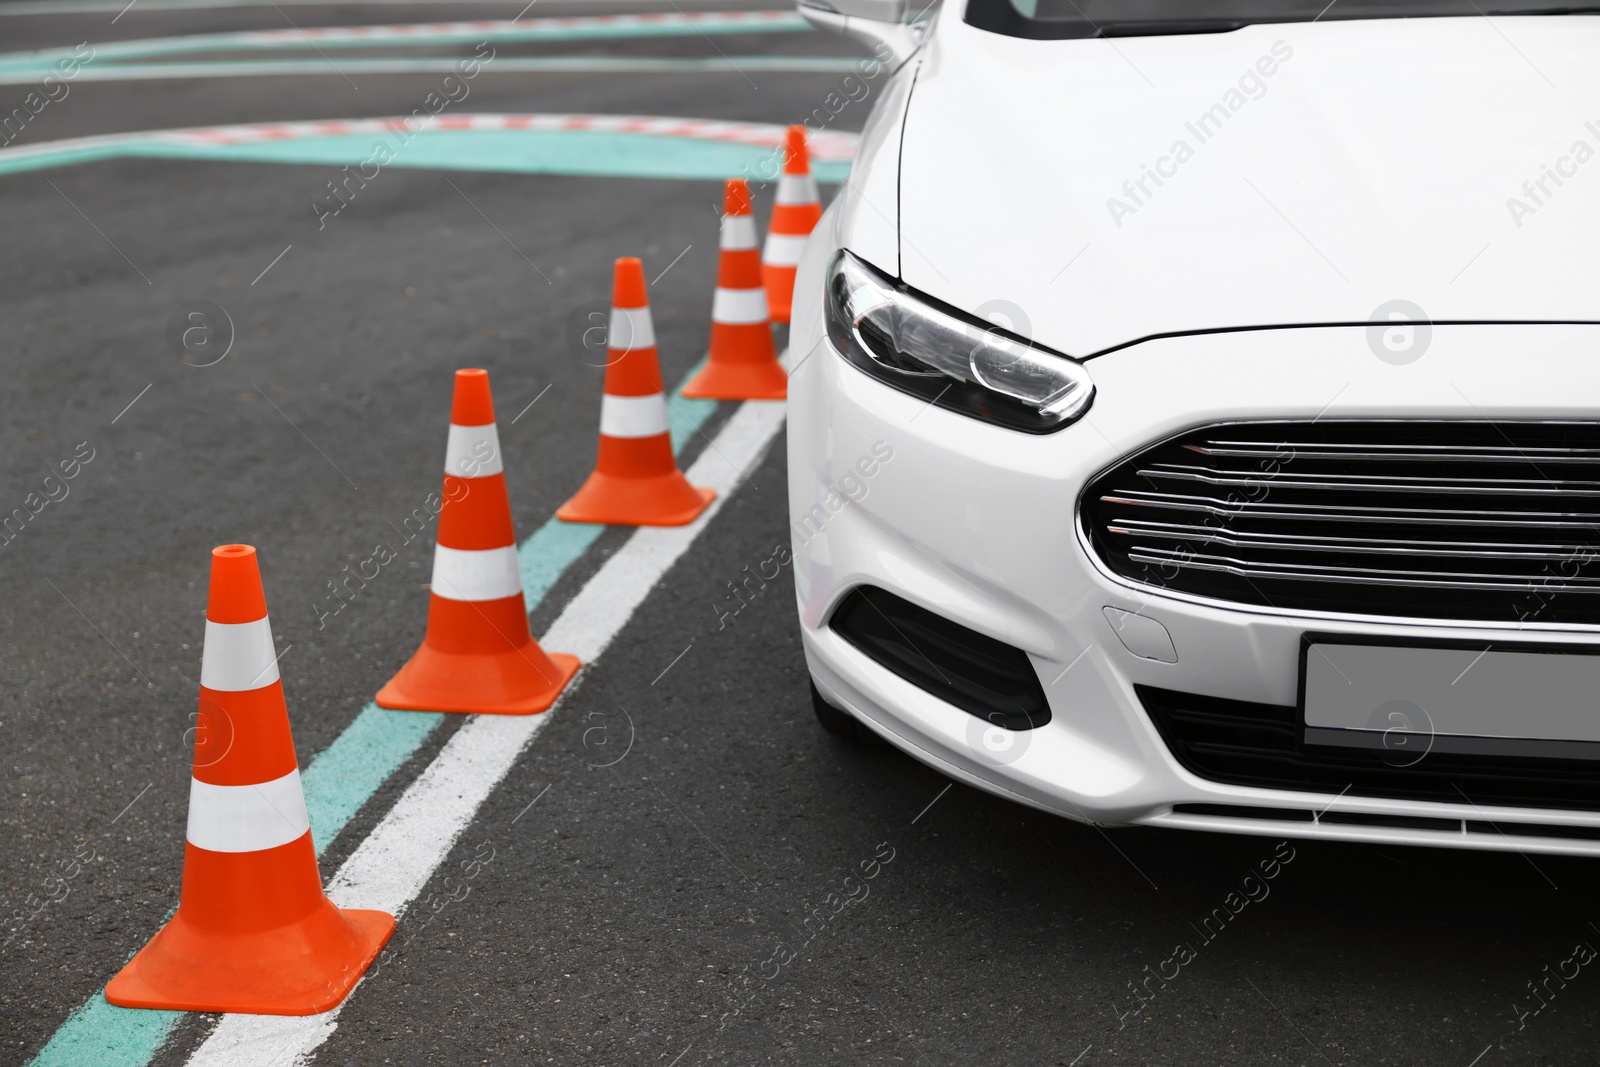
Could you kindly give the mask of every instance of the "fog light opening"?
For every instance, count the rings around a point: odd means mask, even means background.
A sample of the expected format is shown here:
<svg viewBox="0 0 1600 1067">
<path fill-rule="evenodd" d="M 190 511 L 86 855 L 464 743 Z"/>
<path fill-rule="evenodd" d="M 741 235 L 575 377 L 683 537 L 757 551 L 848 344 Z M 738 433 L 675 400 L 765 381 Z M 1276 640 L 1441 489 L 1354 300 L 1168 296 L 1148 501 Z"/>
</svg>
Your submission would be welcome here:
<svg viewBox="0 0 1600 1067">
<path fill-rule="evenodd" d="M 1051 714 L 1045 694 L 1026 652 L 963 626 L 879 588 L 861 585 L 847 594 L 829 618 L 829 627 L 862 653 L 900 677 L 997 728 L 1013 732 L 1033 729 L 1050 722 Z"/>
</svg>

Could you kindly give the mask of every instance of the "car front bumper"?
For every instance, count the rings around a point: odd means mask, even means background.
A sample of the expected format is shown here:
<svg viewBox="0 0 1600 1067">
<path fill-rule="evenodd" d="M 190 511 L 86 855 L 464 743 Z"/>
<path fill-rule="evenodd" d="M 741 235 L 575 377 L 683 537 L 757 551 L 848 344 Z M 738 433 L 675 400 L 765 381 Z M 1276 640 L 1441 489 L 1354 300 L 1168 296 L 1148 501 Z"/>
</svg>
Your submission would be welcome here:
<svg viewBox="0 0 1600 1067">
<path fill-rule="evenodd" d="M 891 389 L 845 363 L 827 342 L 821 315 L 821 250 L 809 249 L 796 290 L 788 447 L 792 540 L 799 613 L 809 668 L 819 690 L 900 748 L 956 779 L 1037 808 L 1099 824 L 1161 826 L 1272 835 L 1600 856 L 1600 841 L 1548 835 L 1563 828 L 1600 828 L 1600 812 L 1411 800 L 1226 784 L 1197 777 L 1174 759 L 1136 694 L 1135 685 L 1282 707 L 1298 703 L 1301 639 L 1309 632 L 1394 641 L 1449 639 L 1595 645 L 1600 628 L 1525 623 L 1515 626 L 1285 612 L 1199 600 L 1120 579 L 1095 560 L 1079 527 L 1079 495 L 1098 474 L 1157 441 L 1206 424 L 1243 420 L 1344 418 L 1593 419 L 1600 390 L 1600 327 L 1516 325 L 1435 326 L 1424 356 L 1404 366 L 1379 358 L 1362 326 L 1232 332 L 1150 340 L 1088 361 L 1098 394 L 1086 417 L 1054 435 L 1032 436 L 990 426 Z M 882 667 L 826 626 L 839 599 L 859 585 L 877 586 L 1027 653 L 1049 700 L 1052 721 L 1028 732 L 1001 732 Z M 1113 627 L 1107 607 L 1153 619 L 1170 635 L 1176 663 L 1135 655 Z M 1307 822 L 1174 811 L 1177 804 L 1310 811 Z M 1328 812 L 1379 817 L 1390 826 L 1322 821 Z M 1454 820 L 1457 830 L 1400 825 L 1398 819 Z"/>
</svg>

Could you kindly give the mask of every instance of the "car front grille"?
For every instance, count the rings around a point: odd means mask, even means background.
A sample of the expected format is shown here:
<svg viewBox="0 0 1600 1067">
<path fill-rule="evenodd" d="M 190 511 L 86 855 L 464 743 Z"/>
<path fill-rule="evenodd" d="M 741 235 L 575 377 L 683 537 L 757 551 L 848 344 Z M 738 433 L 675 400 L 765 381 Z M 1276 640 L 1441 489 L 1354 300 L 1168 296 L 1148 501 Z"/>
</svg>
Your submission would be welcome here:
<svg viewBox="0 0 1600 1067">
<path fill-rule="evenodd" d="M 1171 754 L 1186 769 L 1201 778 L 1227 784 L 1404 800 L 1600 811 L 1600 761 L 1462 755 L 1430 752 L 1412 765 L 1387 763 L 1380 752 L 1348 748 L 1327 748 L 1303 744 L 1299 713 L 1295 707 L 1249 703 L 1140 686 L 1134 688 Z"/>
<path fill-rule="evenodd" d="M 1391 421 L 1244 422 L 1203 428 L 1154 446 L 1098 478 L 1082 497 L 1082 522 L 1096 554 L 1115 573 L 1137 582 L 1207 598 L 1291 610 L 1523 623 L 1600 623 L 1600 422 Z"/>
</svg>

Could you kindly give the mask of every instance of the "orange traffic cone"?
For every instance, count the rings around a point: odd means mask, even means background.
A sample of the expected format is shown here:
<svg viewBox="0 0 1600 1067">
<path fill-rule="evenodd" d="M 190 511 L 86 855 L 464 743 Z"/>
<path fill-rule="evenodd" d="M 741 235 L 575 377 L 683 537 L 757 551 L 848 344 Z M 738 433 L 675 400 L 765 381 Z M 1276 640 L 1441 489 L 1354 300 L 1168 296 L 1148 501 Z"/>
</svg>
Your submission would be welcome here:
<svg viewBox="0 0 1600 1067">
<path fill-rule="evenodd" d="M 106 1001 L 121 1007 L 290 1015 L 320 1014 L 341 1002 L 393 932 L 395 921 L 387 912 L 337 909 L 323 894 L 254 547 L 227 544 L 213 550 L 180 903 L 175 915 L 105 988 Z"/>
<path fill-rule="evenodd" d="M 714 295 L 710 349 L 707 365 L 681 390 L 684 397 L 733 400 L 786 398 L 787 375 L 778 361 L 770 329 L 766 295 L 762 287 L 760 259 L 748 185 L 743 179 L 729 179 L 726 184 L 724 213 L 721 225 L 721 253 L 717 287 Z"/>
<path fill-rule="evenodd" d="M 767 296 L 770 319 L 786 324 L 790 321 L 793 289 L 796 271 L 806 240 L 822 214 L 816 182 L 810 173 L 804 125 L 790 125 L 787 132 L 783 171 L 778 181 L 775 204 L 762 256 L 762 279 Z"/>
<path fill-rule="evenodd" d="M 596 469 L 574 496 L 555 513 L 566 522 L 623 525 L 682 526 L 694 520 L 715 496 L 714 490 L 692 487 L 676 466 L 641 260 L 622 257 L 615 262 L 613 302 Z"/>
<path fill-rule="evenodd" d="M 545 653 L 530 633 L 487 371 L 467 368 L 456 372 L 445 468 L 445 502 L 440 512 L 426 636 L 419 650 L 377 694 L 376 704 L 388 709 L 525 715 L 547 710 L 581 666 L 576 656 Z"/>
</svg>

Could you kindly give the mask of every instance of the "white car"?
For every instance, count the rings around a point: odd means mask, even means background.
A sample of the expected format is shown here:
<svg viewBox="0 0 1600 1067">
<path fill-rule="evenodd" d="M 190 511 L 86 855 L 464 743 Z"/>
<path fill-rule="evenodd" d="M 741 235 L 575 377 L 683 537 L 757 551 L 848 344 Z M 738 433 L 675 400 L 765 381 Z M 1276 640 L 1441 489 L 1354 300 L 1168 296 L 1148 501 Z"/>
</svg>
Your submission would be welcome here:
<svg viewBox="0 0 1600 1067">
<path fill-rule="evenodd" d="M 788 455 L 797 604 L 819 718 L 836 733 L 884 739 L 957 780 L 1080 821 L 1269 835 L 1600 856 L 1600 18 L 1538 0 L 1242 0 L 949 0 L 924 24 L 903 24 L 901 0 L 833 0 L 800 10 L 888 55 L 852 173 L 808 243 L 795 287 Z"/>
</svg>

